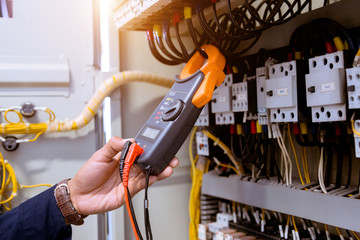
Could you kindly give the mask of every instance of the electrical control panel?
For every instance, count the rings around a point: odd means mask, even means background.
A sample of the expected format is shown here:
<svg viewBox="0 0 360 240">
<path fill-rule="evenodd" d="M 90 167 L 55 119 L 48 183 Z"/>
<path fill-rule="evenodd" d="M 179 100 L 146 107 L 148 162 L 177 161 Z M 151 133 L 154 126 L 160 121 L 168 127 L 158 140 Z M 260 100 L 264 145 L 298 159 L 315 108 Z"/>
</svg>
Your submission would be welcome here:
<svg viewBox="0 0 360 240">
<path fill-rule="evenodd" d="M 266 67 L 260 67 L 262 68 L 257 68 L 256 73 L 256 83 L 257 103 L 258 123 L 261 125 L 267 125 L 268 123 L 268 111 L 266 105 L 266 79 L 268 79 L 268 68 Z"/>
<path fill-rule="evenodd" d="M 297 122 L 298 120 L 297 87 L 297 66 L 296 61 L 293 61 L 274 65 L 269 68 L 269 78 L 266 82 L 266 108 L 270 108 L 270 116 L 271 122 Z"/>
<path fill-rule="evenodd" d="M 311 114 L 313 122 L 319 122 L 342 121 L 346 120 L 346 107 L 345 84 L 345 75 L 344 52 L 340 51 L 337 52 L 316 57 L 309 59 L 309 74 L 306 75 L 306 94 L 308 107 L 311 107 L 312 114 Z"/>
<path fill-rule="evenodd" d="M 215 113 L 215 122 L 217 125 L 234 124 L 235 122 L 235 117 L 233 112 L 232 111 L 232 93 L 233 75 L 231 74 L 227 74 L 224 81 L 217 89 L 214 90 L 211 102 L 211 107 L 212 113 Z"/>
<path fill-rule="evenodd" d="M 209 140 L 207 136 L 203 133 L 199 131 L 197 132 L 196 133 L 196 138 L 197 154 L 201 156 L 209 156 L 210 154 Z"/>
<path fill-rule="evenodd" d="M 346 69 L 347 84 L 347 88 L 348 102 L 349 109 L 359 109 L 360 107 L 360 68 L 358 67 L 354 68 Z"/>
</svg>

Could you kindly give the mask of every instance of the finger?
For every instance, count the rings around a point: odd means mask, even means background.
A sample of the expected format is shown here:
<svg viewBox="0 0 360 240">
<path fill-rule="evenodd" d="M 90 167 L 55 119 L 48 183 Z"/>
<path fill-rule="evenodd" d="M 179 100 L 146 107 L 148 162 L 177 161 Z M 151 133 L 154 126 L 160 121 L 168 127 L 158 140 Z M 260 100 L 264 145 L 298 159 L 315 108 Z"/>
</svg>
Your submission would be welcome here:
<svg viewBox="0 0 360 240">
<path fill-rule="evenodd" d="M 112 160 L 114 156 L 120 152 L 122 150 L 123 150 L 124 145 L 127 140 L 128 139 L 124 139 L 117 137 L 112 137 L 109 142 L 106 143 L 101 149 L 97 151 L 97 154 L 102 155 L 104 160 Z"/>
<path fill-rule="evenodd" d="M 158 180 L 162 180 L 171 176 L 173 172 L 173 168 L 169 166 L 165 168 L 158 176 Z"/>
<path fill-rule="evenodd" d="M 179 165 L 179 161 L 178 158 L 174 157 L 169 164 L 170 167 L 174 168 L 178 166 Z"/>
<path fill-rule="evenodd" d="M 149 177 L 149 186 L 151 186 L 151 185 L 159 180 L 158 176 L 155 176 L 153 175 Z"/>
</svg>

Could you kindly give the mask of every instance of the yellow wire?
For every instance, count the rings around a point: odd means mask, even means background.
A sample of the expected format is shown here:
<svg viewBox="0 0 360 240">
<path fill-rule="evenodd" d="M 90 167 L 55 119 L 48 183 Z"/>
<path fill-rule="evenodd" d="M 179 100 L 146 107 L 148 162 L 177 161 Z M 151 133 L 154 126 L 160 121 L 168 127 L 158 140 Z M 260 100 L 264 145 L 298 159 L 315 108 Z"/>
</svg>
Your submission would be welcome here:
<svg viewBox="0 0 360 240">
<path fill-rule="evenodd" d="M 360 136 L 360 132 L 359 132 L 355 129 L 355 125 L 354 122 L 356 121 L 352 120 L 351 121 L 351 126 L 353 131 L 356 135 Z"/>
<path fill-rule="evenodd" d="M 4 114 L 4 117 L 5 121 L 11 124 L 13 124 L 17 122 L 12 122 L 7 119 L 7 114 L 10 112 L 14 112 L 18 115 L 19 119 L 20 120 L 16 123 L 23 123 L 22 114 L 18 111 L 14 109 L 7 109 Z"/>
<path fill-rule="evenodd" d="M 353 231 L 351 231 L 356 238 L 358 240 L 360 240 L 360 237 Z"/>
<path fill-rule="evenodd" d="M 328 231 L 328 225 L 326 224 L 324 224 L 325 231 Z"/>
<path fill-rule="evenodd" d="M 55 114 L 51 109 L 47 108 L 46 107 L 45 113 L 46 111 L 49 115 L 49 122 L 54 122 L 55 118 L 56 118 Z"/>
<path fill-rule="evenodd" d="M 217 138 L 209 132 L 205 130 L 202 132 L 211 139 L 224 150 L 224 152 L 229 158 L 234 165 L 237 170 L 241 173 L 245 173 L 245 172 L 241 165 L 239 165 L 239 164 L 233 156 L 232 157 L 231 150 L 218 138 Z"/>
<path fill-rule="evenodd" d="M 286 225 L 289 226 L 290 222 L 290 215 L 288 215 L 287 221 Z"/>
<path fill-rule="evenodd" d="M 299 232 L 298 231 L 295 221 L 295 218 L 296 217 L 292 216 L 293 225 L 294 225 L 295 232 Z"/>
<path fill-rule="evenodd" d="M 307 152 L 305 147 L 301 147 L 303 148 L 304 155 L 305 165 L 304 169 L 306 170 L 304 170 L 306 173 L 306 179 L 307 183 L 310 183 L 311 182 L 310 178 L 309 167 L 308 163 Z"/>
<path fill-rule="evenodd" d="M 337 227 L 336 226 L 336 230 L 339 236 L 342 235 L 339 228 Z"/>
<path fill-rule="evenodd" d="M 50 184 L 36 184 L 34 185 L 20 185 L 20 188 L 24 189 L 28 188 L 43 187 L 52 187 L 52 185 Z"/>
<path fill-rule="evenodd" d="M 237 175 L 240 175 L 240 172 L 234 167 L 228 164 L 226 164 L 220 163 L 216 165 L 220 166 L 232 169 Z"/>
<path fill-rule="evenodd" d="M 192 171 L 192 177 L 194 180 L 195 168 L 195 163 L 193 155 L 193 150 L 192 152 L 194 138 L 197 130 L 197 127 L 194 127 L 190 136 L 189 147 L 189 155 L 191 163 Z"/>
<path fill-rule="evenodd" d="M 11 164 L 4 160 L 3 156 L 0 152 L 0 165 L 1 165 L 3 169 L 3 173 L 1 186 L 0 193 L 0 205 L 1 205 L 7 210 L 11 210 L 12 206 L 11 204 L 11 200 L 17 195 L 18 187 L 23 188 L 44 187 L 44 186 L 49 187 L 53 186 L 49 184 L 24 185 L 19 185 L 17 181 L 16 175 L 11 165 Z M 7 192 L 11 192 L 11 194 L 8 198 Z M 10 185 L 11 183 L 11 187 L 9 187 Z"/>
<path fill-rule="evenodd" d="M 303 186 L 304 184 L 304 183 L 301 172 L 298 159 L 295 147 L 293 143 L 293 142 L 290 130 L 290 123 L 288 123 L 287 131 L 290 142 L 292 148 L 296 163 L 299 176 L 300 180 L 302 184 Z"/>
<path fill-rule="evenodd" d="M 261 220 L 265 220 L 265 209 L 262 209 L 262 216 Z"/>
<path fill-rule="evenodd" d="M 36 141 L 41 134 L 45 132 L 40 132 L 38 133 L 37 134 L 34 138 L 29 140 L 29 142 L 33 142 Z"/>
</svg>

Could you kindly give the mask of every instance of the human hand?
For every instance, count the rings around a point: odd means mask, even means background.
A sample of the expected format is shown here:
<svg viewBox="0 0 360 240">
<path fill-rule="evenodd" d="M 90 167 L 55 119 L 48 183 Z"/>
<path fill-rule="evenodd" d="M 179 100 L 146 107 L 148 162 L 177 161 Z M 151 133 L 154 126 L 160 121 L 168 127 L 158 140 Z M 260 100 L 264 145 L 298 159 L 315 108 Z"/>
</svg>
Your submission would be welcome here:
<svg viewBox="0 0 360 240">
<path fill-rule="evenodd" d="M 119 160 L 121 152 L 127 139 L 122 139 L 118 137 L 113 137 L 109 142 L 96 152 L 91 157 L 68 183 L 71 201 L 76 211 L 82 215 L 87 215 L 101 213 L 116 209 L 120 207 L 125 203 L 124 190 L 119 172 Z M 129 179 L 129 190 L 132 196 L 145 188 L 145 174 L 135 165 L 133 165 L 130 170 Z M 150 185 L 159 180 L 162 180 L 172 175 L 173 168 L 177 166 L 179 162 L 177 158 L 174 158 L 165 170 L 157 176 L 150 176 L 149 183 Z"/>
</svg>

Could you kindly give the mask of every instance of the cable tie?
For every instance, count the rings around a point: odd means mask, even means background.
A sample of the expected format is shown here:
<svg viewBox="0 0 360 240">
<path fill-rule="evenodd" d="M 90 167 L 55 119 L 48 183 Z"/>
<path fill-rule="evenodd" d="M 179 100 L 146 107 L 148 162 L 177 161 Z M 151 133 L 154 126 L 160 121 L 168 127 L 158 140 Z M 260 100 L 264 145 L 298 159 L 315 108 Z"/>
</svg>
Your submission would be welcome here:
<svg viewBox="0 0 360 240">
<path fill-rule="evenodd" d="M 144 208 L 147 209 L 148 209 L 149 205 L 149 201 L 146 199 L 144 199 Z"/>
<path fill-rule="evenodd" d="M 5 128 L 7 124 L 6 123 L 2 123 L 1 125 L 2 129 L 2 134 L 5 134 Z"/>
<path fill-rule="evenodd" d="M 29 123 L 25 123 L 26 129 L 26 133 L 29 134 L 30 130 L 30 124 Z"/>
<path fill-rule="evenodd" d="M 217 146 L 220 140 L 218 137 L 214 142 L 214 144 L 212 145 Z"/>
</svg>

